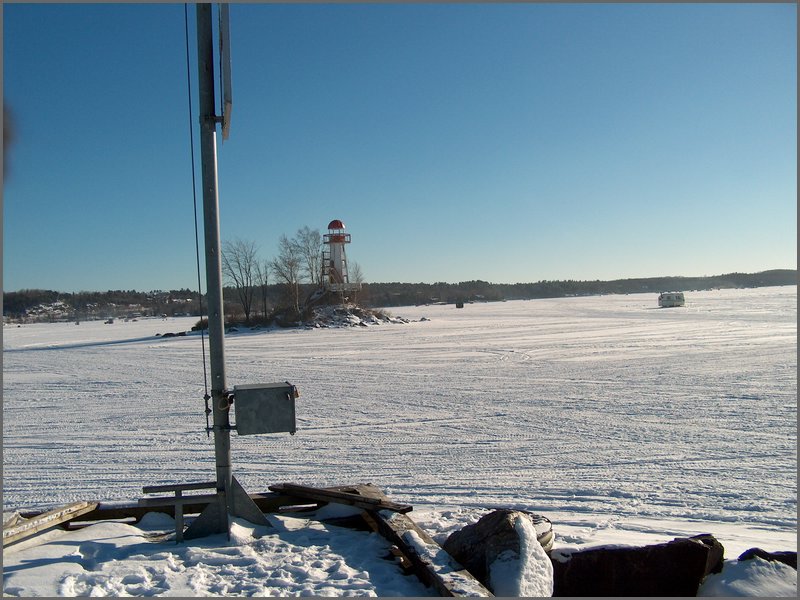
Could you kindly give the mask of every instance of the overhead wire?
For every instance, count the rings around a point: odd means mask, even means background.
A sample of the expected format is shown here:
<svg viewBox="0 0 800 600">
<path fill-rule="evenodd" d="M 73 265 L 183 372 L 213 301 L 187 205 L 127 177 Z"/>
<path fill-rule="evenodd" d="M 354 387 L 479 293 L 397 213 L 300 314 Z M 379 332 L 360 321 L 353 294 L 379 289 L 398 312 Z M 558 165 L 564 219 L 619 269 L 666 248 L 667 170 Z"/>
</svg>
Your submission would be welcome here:
<svg viewBox="0 0 800 600">
<path fill-rule="evenodd" d="M 196 176 L 193 128 L 193 117 L 191 97 L 191 74 L 190 61 L 188 4 L 184 3 L 184 7 L 187 87 L 188 113 L 192 182 L 192 187 L 194 218 L 195 245 L 200 321 L 201 346 L 204 384 L 204 394 L 207 436 L 210 435 L 210 429 L 209 416 L 212 411 L 209 407 L 208 402 L 211 397 L 208 390 L 208 379 L 206 363 L 206 354 L 204 337 L 203 318 L 202 291 L 200 260 L 196 181 Z"/>
</svg>

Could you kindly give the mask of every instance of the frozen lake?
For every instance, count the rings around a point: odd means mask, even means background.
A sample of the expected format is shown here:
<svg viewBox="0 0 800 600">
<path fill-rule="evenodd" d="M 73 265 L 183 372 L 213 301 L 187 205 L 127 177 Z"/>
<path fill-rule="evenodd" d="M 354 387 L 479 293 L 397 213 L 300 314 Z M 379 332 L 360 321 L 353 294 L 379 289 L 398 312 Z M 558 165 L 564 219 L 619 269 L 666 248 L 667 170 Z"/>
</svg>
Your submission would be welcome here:
<svg viewBox="0 0 800 600">
<path fill-rule="evenodd" d="M 580 522 L 583 514 L 596 527 L 622 519 L 631 526 L 648 521 L 693 523 L 694 532 L 713 531 L 712 523 L 745 526 L 784 541 L 782 549 L 796 549 L 797 391 L 797 299 L 795 286 L 757 289 L 687 292 L 684 308 L 658 309 L 655 294 L 549 299 L 499 303 L 395 308 L 390 312 L 413 322 L 344 329 L 279 330 L 226 335 L 227 386 L 288 380 L 299 387 L 297 435 L 236 436 L 232 438 L 234 473 L 249 492 L 266 491 L 269 484 L 288 481 L 318 486 L 370 482 L 421 511 L 464 510 L 515 506 Z M 142 485 L 214 479 L 213 444 L 204 431 L 202 347 L 198 335 L 161 339 L 154 334 L 190 330 L 196 318 L 106 323 L 94 322 L 5 326 L 3 330 L 3 510 L 46 507 L 78 500 L 131 500 L 140 497 Z"/>
</svg>

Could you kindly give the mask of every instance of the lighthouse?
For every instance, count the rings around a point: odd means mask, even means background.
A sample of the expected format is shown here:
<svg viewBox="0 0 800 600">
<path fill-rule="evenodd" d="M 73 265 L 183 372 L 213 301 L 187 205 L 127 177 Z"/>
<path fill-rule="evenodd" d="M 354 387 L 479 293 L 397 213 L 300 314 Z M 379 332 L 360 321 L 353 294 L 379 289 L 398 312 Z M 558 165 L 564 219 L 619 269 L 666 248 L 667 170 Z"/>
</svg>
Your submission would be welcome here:
<svg viewBox="0 0 800 600">
<path fill-rule="evenodd" d="M 345 225 L 341 220 L 335 219 L 328 224 L 328 233 L 323 235 L 322 280 L 324 289 L 330 291 L 341 292 L 359 289 L 359 284 L 353 284 L 349 283 L 345 245 L 351 243 L 351 237 L 349 233 L 345 233 Z"/>
</svg>

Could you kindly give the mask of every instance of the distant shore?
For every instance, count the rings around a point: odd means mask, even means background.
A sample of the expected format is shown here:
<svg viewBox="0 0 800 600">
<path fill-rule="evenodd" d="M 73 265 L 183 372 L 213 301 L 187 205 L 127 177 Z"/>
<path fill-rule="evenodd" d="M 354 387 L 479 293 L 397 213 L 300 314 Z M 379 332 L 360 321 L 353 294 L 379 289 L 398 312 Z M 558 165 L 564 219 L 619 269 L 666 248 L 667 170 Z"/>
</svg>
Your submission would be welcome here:
<svg viewBox="0 0 800 600">
<path fill-rule="evenodd" d="M 453 304 L 462 302 L 493 301 L 616 294 L 785 286 L 798 284 L 797 269 L 777 269 L 754 273 L 735 273 L 697 277 L 675 276 L 623 279 L 606 281 L 548 280 L 531 283 L 494 283 L 478 280 L 455 283 L 440 282 L 436 283 L 362 283 L 362 289 L 350 300 L 367 307 L 391 307 L 438 303 Z M 207 302 L 195 291 L 187 289 L 141 292 L 133 290 L 111 290 L 104 292 L 60 292 L 51 290 L 29 289 L 3 293 L 3 314 L 5 320 L 86 320 L 100 318 L 136 318 L 146 316 L 200 316 Z M 284 299 L 284 286 L 272 284 L 258 292 L 267 305 L 278 306 Z M 225 304 L 236 304 L 236 289 L 224 288 Z M 310 284 L 301 284 L 301 293 L 308 296 L 315 290 Z"/>
</svg>

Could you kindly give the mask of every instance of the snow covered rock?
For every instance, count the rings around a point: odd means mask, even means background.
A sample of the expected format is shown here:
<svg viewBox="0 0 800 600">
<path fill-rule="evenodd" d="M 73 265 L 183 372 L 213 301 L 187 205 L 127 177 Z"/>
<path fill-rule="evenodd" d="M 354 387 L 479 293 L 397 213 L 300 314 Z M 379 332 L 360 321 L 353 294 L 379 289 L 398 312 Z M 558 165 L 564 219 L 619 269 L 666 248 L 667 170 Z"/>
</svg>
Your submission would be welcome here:
<svg viewBox="0 0 800 600">
<path fill-rule="evenodd" d="M 726 561 L 721 573 L 709 575 L 700 587 L 696 595 L 704 597 L 797 597 L 797 573 L 796 569 L 780 561 L 763 559 L 756 555 L 752 555 L 746 560 Z"/>
<path fill-rule="evenodd" d="M 519 538 L 519 550 L 508 549 L 499 554 L 489 566 L 488 586 L 496 596 L 507 597 L 550 597 L 553 593 L 554 584 L 552 564 L 544 549 L 537 539 L 537 532 L 530 518 L 526 515 L 521 513 L 514 517 L 514 526 Z"/>
<path fill-rule="evenodd" d="M 364 308 L 353 304 L 323 305 L 313 307 L 306 325 L 311 327 L 322 328 L 355 327 L 359 326 L 364 327 L 386 323 L 408 323 L 409 321 L 401 317 L 392 317 L 383 311 Z"/>
<path fill-rule="evenodd" d="M 551 596 L 553 591 L 553 566 L 546 552 L 552 547 L 553 539 L 552 524 L 545 517 L 524 511 L 503 509 L 491 512 L 477 522 L 451 534 L 442 547 L 498 596 Z"/>
<path fill-rule="evenodd" d="M 739 561 L 749 560 L 757 557 L 770 562 L 781 562 L 797 570 L 797 551 L 768 552 L 760 548 L 750 548 L 741 554 L 738 558 Z"/>
</svg>

